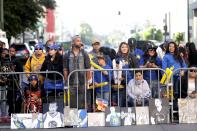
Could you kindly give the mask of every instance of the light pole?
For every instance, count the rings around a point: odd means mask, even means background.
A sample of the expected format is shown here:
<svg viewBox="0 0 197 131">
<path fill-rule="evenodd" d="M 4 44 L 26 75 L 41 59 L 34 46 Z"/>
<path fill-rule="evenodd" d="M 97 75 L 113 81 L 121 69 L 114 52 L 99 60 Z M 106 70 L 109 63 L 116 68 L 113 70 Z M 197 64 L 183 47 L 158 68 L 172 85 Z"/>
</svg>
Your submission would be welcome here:
<svg viewBox="0 0 197 131">
<path fill-rule="evenodd" d="M 4 30 L 4 13 L 3 4 L 3 0 L 0 0 L 0 29 Z"/>
<path fill-rule="evenodd" d="M 190 27 L 189 18 L 190 20 L 189 13 L 190 13 L 189 10 L 190 12 L 189 5 L 189 0 L 187 0 L 187 25 L 188 33 L 187 31 L 188 35 L 188 42 L 190 42 Z"/>
</svg>

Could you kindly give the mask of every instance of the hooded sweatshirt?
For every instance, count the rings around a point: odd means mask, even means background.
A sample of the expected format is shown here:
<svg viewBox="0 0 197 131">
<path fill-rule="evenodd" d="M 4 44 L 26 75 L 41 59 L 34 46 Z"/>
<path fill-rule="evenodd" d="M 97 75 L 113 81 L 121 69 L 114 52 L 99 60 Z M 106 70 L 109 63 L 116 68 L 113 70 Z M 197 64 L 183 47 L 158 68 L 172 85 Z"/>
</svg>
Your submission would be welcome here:
<svg viewBox="0 0 197 131">
<path fill-rule="evenodd" d="M 35 55 L 35 52 L 27 61 L 25 65 L 25 72 L 39 72 L 45 59 L 45 53 L 42 53 L 41 57 L 39 58 L 38 59 Z"/>
<path fill-rule="evenodd" d="M 127 87 L 127 91 L 129 96 L 130 97 L 134 99 L 138 98 L 136 97 L 145 98 L 150 97 L 151 93 L 151 91 L 148 84 L 146 80 L 137 80 L 134 79 L 130 80 Z"/>
</svg>

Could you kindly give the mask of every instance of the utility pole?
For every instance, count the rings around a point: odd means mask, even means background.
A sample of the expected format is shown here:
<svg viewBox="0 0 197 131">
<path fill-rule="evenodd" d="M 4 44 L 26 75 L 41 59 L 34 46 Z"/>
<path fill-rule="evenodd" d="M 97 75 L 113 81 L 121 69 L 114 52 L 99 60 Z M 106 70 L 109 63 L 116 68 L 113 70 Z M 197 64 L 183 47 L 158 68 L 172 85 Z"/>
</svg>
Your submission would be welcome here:
<svg viewBox="0 0 197 131">
<path fill-rule="evenodd" d="M 187 0 L 187 26 L 188 32 L 187 30 L 188 36 L 188 42 L 190 42 L 190 29 L 189 18 L 190 20 L 189 13 L 190 9 L 189 8 L 189 0 Z"/>
<path fill-rule="evenodd" d="M 168 29 L 167 24 L 167 14 L 165 14 L 164 25 L 164 39 L 166 42 L 167 38 L 167 27 Z"/>
<path fill-rule="evenodd" d="M 3 4 L 3 0 L 0 0 L 0 29 L 4 30 L 4 13 Z"/>
</svg>

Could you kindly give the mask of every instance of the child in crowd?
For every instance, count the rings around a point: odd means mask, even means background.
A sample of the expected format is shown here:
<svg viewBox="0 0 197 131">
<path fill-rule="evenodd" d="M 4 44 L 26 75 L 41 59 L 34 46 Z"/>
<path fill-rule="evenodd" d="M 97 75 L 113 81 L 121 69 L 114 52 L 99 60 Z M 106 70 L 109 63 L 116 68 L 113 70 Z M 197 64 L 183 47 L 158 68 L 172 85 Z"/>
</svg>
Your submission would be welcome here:
<svg viewBox="0 0 197 131">
<path fill-rule="evenodd" d="M 95 89 L 96 93 L 96 97 L 98 98 L 102 98 L 108 101 L 109 102 L 110 91 L 110 87 L 109 84 L 111 81 L 112 74 L 111 71 L 95 71 L 94 74 L 94 86 L 98 88 Z M 106 64 L 105 57 L 103 55 L 99 55 L 97 56 L 99 65 L 104 69 L 111 69 L 111 67 L 110 66 Z M 105 83 L 104 86 L 102 85 L 99 87 L 99 84 L 101 84 L 104 83 Z"/>
<path fill-rule="evenodd" d="M 38 112 L 41 113 L 42 111 L 42 106 L 41 91 L 39 85 L 40 85 L 39 82 L 38 77 L 35 75 L 31 75 L 29 79 L 30 82 L 29 87 L 25 88 L 25 105 L 24 103 L 25 108 L 25 112 L 28 113 L 34 113 Z"/>
<path fill-rule="evenodd" d="M 128 101 L 128 105 L 132 107 L 136 105 L 142 105 L 142 104 L 146 106 L 148 105 L 148 99 L 151 95 L 151 91 L 148 84 L 146 80 L 143 79 L 142 71 L 138 70 L 136 71 L 135 72 L 135 79 L 130 80 L 127 87 Z"/>
</svg>

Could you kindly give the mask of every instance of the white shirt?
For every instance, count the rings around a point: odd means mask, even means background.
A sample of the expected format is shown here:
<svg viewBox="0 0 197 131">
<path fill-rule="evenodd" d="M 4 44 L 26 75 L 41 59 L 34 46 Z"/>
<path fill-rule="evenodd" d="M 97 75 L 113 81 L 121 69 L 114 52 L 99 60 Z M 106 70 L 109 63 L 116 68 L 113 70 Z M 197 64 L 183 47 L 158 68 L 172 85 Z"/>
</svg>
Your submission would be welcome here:
<svg viewBox="0 0 197 131">
<path fill-rule="evenodd" d="M 188 83 L 188 89 L 187 93 L 189 94 L 193 92 L 194 90 L 195 92 L 195 80 L 190 80 L 189 78 Z"/>
<path fill-rule="evenodd" d="M 59 111 L 53 118 L 47 111 L 46 116 L 44 123 L 44 128 L 51 128 L 62 127 L 63 123 L 62 125 L 61 114 Z"/>
</svg>

